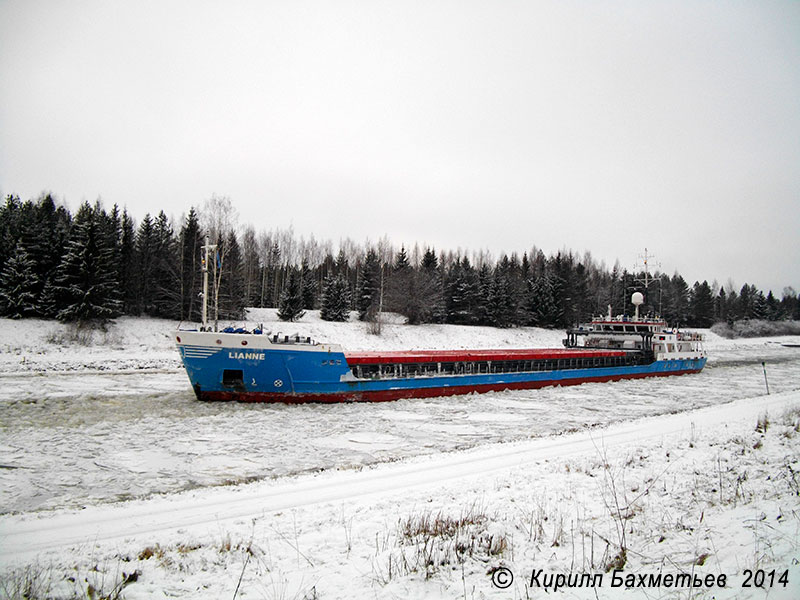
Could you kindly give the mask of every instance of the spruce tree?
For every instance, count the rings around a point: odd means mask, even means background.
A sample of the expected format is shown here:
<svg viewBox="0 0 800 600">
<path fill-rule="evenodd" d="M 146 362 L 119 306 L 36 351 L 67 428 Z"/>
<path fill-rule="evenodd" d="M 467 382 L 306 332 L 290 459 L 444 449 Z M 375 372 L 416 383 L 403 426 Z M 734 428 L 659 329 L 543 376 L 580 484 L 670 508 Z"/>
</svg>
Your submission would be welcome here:
<svg viewBox="0 0 800 600">
<path fill-rule="evenodd" d="M 301 267 L 301 281 L 303 304 L 303 308 L 308 309 L 313 309 L 314 307 L 316 295 L 316 283 L 313 271 L 310 267 L 307 259 L 303 259 Z"/>
<path fill-rule="evenodd" d="M 780 305 L 773 293 L 770 289 L 766 298 L 767 315 L 767 319 L 771 321 L 775 321 L 781 319 L 780 309 Z"/>
<path fill-rule="evenodd" d="M 20 210 L 22 204 L 18 196 L 12 195 L 7 195 L 4 205 L 0 209 L 0 273 L 6 262 L 14 253 L 16 245 L 19 240 L 18 223 Z"/>
<path fill-rule="evenodd" d="M 115 283 L 110 292 L 109 302 L 116 306 L 118 312 L 122 312 L 124 295 L 120 284 L 123 272 L 122 263 L 121 232 L 121 220 L 118 205 L 113 205 L 111 213 L 106 213 L 98 199 L 93 210 L 93 217 L 99 231 L 100 243 L 103 248 L 104 260 L 109 266 L 110 276 Z"/>
<path fill-rule="evenodd" d="M 180 268 L 181 312 L 180 316 L 181 320 L 200 321 L 201 265 L 201 255 L 203 243 L 203 239 L 200 229 L 199 220 L 195 208 L 191 207 L 180 232 Z"/>
<path fill-rule="evenodd" d="M 381 270 L 381 266 L 377 253 L 374 249 L 370 248 L 367 253 L 358 275 L 356 307 L 359 313 L 359 320 L 365 320 L 377 313 L 380 300 Z"/>
<path fill-rule="evenodd" d="M 324 288 L 320 315 L 323 320 L 343 322 L 349 320 L 350 301 L 351 303 L 349 285 L 344 276 L 340 274 L 341 275 L 331 276 L 326 279 Z"/>
<path fill-rule="evenodd" d="M 478 284 L 477 299 L 473 323 L 479 325 L 492 326 L 496 325 L 496 317 L 495 312 L 496 308 L 497 298 L 495 291 L 495 282 L 490 268 L 488 263 L 484 263 L 478 272 Z"/>
<path fill-rule="evenodd" d="M 0 275 L 0 314 L 15 319 L 37 314 L 36 300 L 38 279 L 34 271 L 35 264 L 20 243 L 18 243 L 13 254 L 6 262 Z"/>
<path fill-rule="evenodd" d="M 280 265 L 281 257 L 281 250 L 279 244 L 276 242 L 271 246 L 268 254 L 266 268 L 265 286 L 262 306 L 273 307 L 277 306 L 282 288 L 282 266 Z"/>
<path fill-rule="evenodd" d="M 419 323 L 419 300 L 415 291 L 416 284 L 414 271 L 409 262 L 403 246 L 395 258 L 395 262 L 386 279 L 384 305 L 387 310 L 398 313 L 406 317 L 410 324 Z"/>
<path fill-rule="evenodd" d="M 241 241 L 242 259 L 242 270 L 244 302 L 244 306 L 251 307 L 255 307 L 260 305 L 260 294 L 262 278 L 262 271 L 258 253 L 259 249 L 255 228 L 251 225 L 247 225 L 244 230 Z"/>
<path fill-rule="evenodd" d="M 444 323 L 447 315 L 445 300 L 443 271 L 440 267 L 435 251 L 428 247 L 423 257 L 418 272 L 416 291 L 419 301 L 419 323 Z"/>
<path fill-rule="evenodd" d="M 494 326 L 502 328 L 506 328 L 511 327 L 517 324 L 517 300 L 512 290 L 512 284 L 509 275 L 501 273 L 494 273 L 489 301 L 491 306 L 491 312 Z"/>
<path fill-rule="evenodd" d="M 224 262 L 218 261 L 218 268 L 221 268 L 220 276 L 219 301 L 219 313 L 221 318 L 238 320 L 244 318 L 245 300 L 242 256 L 237 237 L 233 231 L 229 231 L 227 235 L 219 241 L 218 254 L 224 253 L 225 257 Z"/>
<path fill-rule="evenodd" d="M 560 326 L 563 315 L 563 311 L 556 300 L 553 282 L 554 276 L 548 273 L 544 273 L 534 281 L 531 292 L 532 316 L 533 323 L 537 326 L 551 328 L 556 326 Z"/>
<path fill-rule="evenodd" d="M 753 295 L 751 291 L 751 287 L 745 283 L 742 287 L 739 294 L 737 305 L 736 318 L 739 319 L 748 319 L 754 317 L 753 310 Z"/>
<path fill-rule="evenodd" d="M 591 307 L 592 303 L 588 289 L 588 276 L 586 267 L 582 263 L 578 263 L 573 272 L 573 282 L 571 298 L 571 304 L 573 308 L 572 320 L 565 325 L 579 324 L 591 317 Z"/>
<path fill-rule="evenodd" d="M 107 244 L 107 240 L 101 225 L 103 215 L 96 212 L 85 202 L 76 214 L 68 240 L 66 253 L 60 265 L 54 281 L 57 316 L 60 321 L 84 323 L 103 322 L 119 314 L 120 304 L 117 298 L 118 284 L 112 259 L 113 251 Z"/>
<path fill-rule="evenodd" d="M 140 224 L 136 234 L 135 243 L 135 280 L 136 302 L 134 314 L 150 314 L 153 309 L 153 278 L 154 258 L 156 250 L 156 243 L 152 218 L 148 212 Z"/>
<path fill-rule="evenodd" d="M 536 314 L 535 281 L 534 277 L 528 277 L 525 282 L 525 288 L 520 305 L 520 317 L 523 325 L 528 326 L 537 325 Z"/>
<path fill-rule="evenodd" d="M 421 264 L 422 269 L 429 271 L 434 271 L 438 269 L 439 265 L 437 256 L 433 248 L 426 248 Z"/>
<path fill-rule="evenodd" d="M 752 308 L 752 318 L 764 320 L 768 318 L 769 312 L 766 299 L 762 291 L 757 289 L 755 286 L 751 286 Z"/>
<path fill-rule="evenodd" d="M 476 323 L 478 316 L 478 306 L 479 284 L 477 274 L 466 256 L 455 261 L 449 273 L 446 298 L 447 323 L 471 325 Z"/>
<path fill-rule="evenodd" d="M 128 215 L 127 210 L 123 210 L 120 227 L 120 288 L 124 314 L 136 314 L 138 309 L 138 279 L 135 225 L 133 219 Z"/>
<path fill-rule="evenodd" d="M 726 322 L 728 311 L 726 294 L 724 288 L 720 287 L 718 294 L 714 300 L 714 318 L 716 322 Z"/>
<path fill-rule="evenodd" d="M 151 315 L 164 318 L 179 319 L 181 314 L 181 280 L 178 268 L 179 264 L 178 255 L 178 242 L 174 235 L 172 227 L 164 212 L 162 210 L 154 222 L 153 241 L 156 250 L 153 255 L 151 288 L 152 292 L 152 302 Z"/>
<path fill-rule="evenodd" d="M 344 249 L 340 249 L 336 257 L 334 271 L 338 275 L 342 275 L 347 281 L 349 278 L 350 272 L 349 274 L 350 269 L 349 262 L 344 251 Z"/>
<path fill-rule="evenodd" d="M 679 274 L 675 273 L 672 278 L 671 283 L 671 305 L 667 314 L 667 321 L 674 326 L 679 326 L 688 323 L 691 314 L 689 304 L 689 289 L 684 279 Z"/>
<path fill-rule="evenodd" d="M 54 199 L 47 193 L 39 199 L 35 205 L 32 223 L 20 232 L 20 240 L 34 264 L 33 268 L 37 281 L 33 289 L 36 299 L 36 316 L 54 316 L 49 314 L 44 299 L 44 291 L 55 275 L 56 270 L 63 256 L 71 219 L 68 212 L 62 207 L 56 207 Z"/>
<path fill-rule="evenodd" d="M 739 300 L 738 295 L 735 290 L 731 289 L 728 294 L 726 300 L 726 322 L 731 328 L 738 317 L 739 305 Z"/>
<path fill-rule="evenodd" d="M 714 301 L 710 287 L 707 281 L 703 281 L 702 283 L 696 282 L 693 287 L 691 296 L 690 309 L 692 318 L 690 324 L 696 327 L 709 327 L 713 324 L 714 310 Z"/>
<path fill-rule="evenodd" d="M 789 286 L 783 289 L 782 299 L 780 303 L 780 312 L 783 319 L 787 319 L 800 320 L 800 301 L 796 292 L 793 287 Z"/>
<path fill-rule="evenodd" d="M 282 321 L 294 321 L 298 320 L 304 316 L 302 289 L 300 281 L 300 275 L 296 268 L 291 268 L 289 272 L 287 284 L 280 296 L 279 309 L 277 315 Z"/>
</svg>

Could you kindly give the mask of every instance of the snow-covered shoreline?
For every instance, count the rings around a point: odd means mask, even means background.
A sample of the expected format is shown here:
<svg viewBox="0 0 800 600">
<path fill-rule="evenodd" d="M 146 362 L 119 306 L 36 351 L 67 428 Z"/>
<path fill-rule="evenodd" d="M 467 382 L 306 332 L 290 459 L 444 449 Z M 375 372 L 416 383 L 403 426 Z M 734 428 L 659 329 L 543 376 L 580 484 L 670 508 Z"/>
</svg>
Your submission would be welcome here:
<svg viewBox="0 0 800 600">
<path fill-rule="evenodd" d="M 0 374 L 89 371 L 115 371 L 182 368 L 172 335 L 181 326 L 193 326 L 163 319 L 128 317 L 121 317 L 114 320 L 105 331 L 75 331 L 73 326 L 55 321 L 36 319 L 13 320 L 0 317 Z M 405 325 L 400 315 L 386 314 L 381 335 L 371 335 L 366 324 L 356 320 L 354 312 L 349 322 L 340 323 L 323 321 L 319 316 L 319 311 L 309 311 L 300 321 L 293 323 L 282 322 L 277 318 L 275 309 L 249 309 L 246 323 L 262 325 L 269 332 L 291 334 L 297 332 L 322 342 L 339 344 L 347 350 L 396 350 L 470 348 L 557 348 L 562 346 L 563 331 L 528 327 L 501 329 L 497 328 L 431 324 L 416 326 Z M 759 338 L 725 339 L 708 330 L 702 330 L 705 334 L 710 363 L 732 357 L 736 353 L 745 356 L 755 353 L 771 356 L 784 343 L 800 344 L 800 336 L 782 336 Z"/>
<path fill-rule="evenodd" d="M 107 592 L 134 571 L 138 575 L 124 590 L 125 598 L 198 597 L 236 597 L 338 598 L 397 597 L 530 597 L 543 591 L 526 587 L 533 568 L 552 573 L 600 572 L 620 556 L 620 531 L 625 531 L 625 573 L 700 571 L 737 577 L 735 588 L 703 590 L 716 597 L 766 597 L 764 590 L 740 588 L 744 568 L 789 569 L 789 588 L 775 587 L 767 597 L 794 597 L 800 589 L 800 513 L 796 486 L 800 478 L 800 351 L 780 345 L 799 338 L 728 340 L 709 335 L 710 364 L 701 375 L 540 390 L 530 394 L 500 393 L 362 406 L 310 407 L 211 405 L 194 401 L 171 341 L 176 323 L 147 319 L 121 319 L 106 334 L 105 344 L 52 346 L 54 323 L 0 321 L 2 441 L 0 478 L 5 515 L 0 516 L 0 577 L 13 586 L 27 569 L 61 598 L 90 584 Z M 385 324 L 382 337 L 369 335 L 363 323 L 324 323 L 314 313 L 288 328 L 267 311 L 251 315 L 251 320 L 288 333 L 296 331 L 354 348 L 553 347 L 560 343 L 561 331 Z M 565 597 L 685 597 L 687 589 L 609 590 L 611 573 L 603 589 L 566 590 Z M 490 572 L 507 567 L 517 578 L 506 592 L 493 587 Z M 772 395 L 765 396 L 761 360 L 767 360 Z M 264 479 L 245 485 L 206 487 L 221 483 Z M 756 433 L 756 423 L 767 414 L 768 430 Z"/>
</svg>

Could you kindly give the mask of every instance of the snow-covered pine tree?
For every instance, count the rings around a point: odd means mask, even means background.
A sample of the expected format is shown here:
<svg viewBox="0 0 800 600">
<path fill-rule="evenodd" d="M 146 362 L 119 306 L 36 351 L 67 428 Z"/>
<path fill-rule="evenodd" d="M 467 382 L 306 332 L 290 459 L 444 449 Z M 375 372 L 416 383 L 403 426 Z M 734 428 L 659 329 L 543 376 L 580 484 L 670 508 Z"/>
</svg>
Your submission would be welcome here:
<svg viewBox="0 0 800 600">
<path fill-rule="evenodd" d="M 571 297 L 571 304 L 573 308 L 570 321 L 566 325 L 579 324 L 592 317 L 591 305 L 592 304 L 588 289 L 588 276 L 586 268 L 583 263 L 579 263 L 574 267 Z"/>
<path fill-rule="evenodd" d="M 349 320 L 350 305 L 351 301 L 349 285 L 344 275 L 340 274 L 335 276 L 331 276 L 327 278 L 324 286 L 321 310 L 320 315 L 323 320 L 343 322 Z"/>
<path fill-rule="evenodd" d="M 723 287 L 720 287 L 718 293 L 714 299 L 714 318 L 715 322 L 727 322 L 727 302 L 726 293 Z"/>
<path fill-rule="evenodd" d="M 443 269 L 440 269 L 438 258 L 433 248 L 427 248 L 423 256 L 418 274 L 417 294 L 420 299 L 420 323 L 445 323 L 447 312 L 445 301 Z"/>
<path fill-rule="evenodd" d="M 244 302 L 244 306 L 251 307 L 255 307 L 260 305 L 261 299 L 262 270 L 259 258 L 259 245 L 254 226 L 249 224 L 244 227 L 241 240 L 242 260 L 242 271 Z"/>
<path fill-rule="evenodd" d="M 478 277 L 467 257 L 457 258 L 449 272 L 445 301 L 446 305 L 448 323 L 470 325 L 476 322 L 478 299 Z"/>
<path fill-rule="evenodd" d="M 175 319 L 180 318 L 181 310 L 181 280 L 179 271 L 178 242 L 174 234 L 172 226 L 164 212 L 160 212 L 154 223 L 154 234 L 155 252 L 153 256 L 152 271 L 152 307 L 150 315 Z"/>
<path fill-rule="evenodd" d="M 0 272 L 2 271 L 7 260 L 14 254 L 14 250 L 19 238 L 18 231 L 18 223 L 21 204 L 20 198 L 15 195 L 9 195 L 5 198 L 5 202 L 0 208 Z"/>
<path fill-rule="evenodd" d="M 110 212 L 106 213 L 98 201 L 93 208 L 101 230 L 101 234 L 105 237 L 104 243 L 108 248 L 116 281 L 121 282 L 123 273 L 122 254 L 121 242 L 122 234 L 121 214 L 118 205 L 114 204 Z M 117 298 L 121 303 L 122 299 L 121 287 L 117 289 Z"/>
<path fill-rule="evenodd" d="M 405 249 L 401 246 L 401 250 L 397 253 L 393 267 L 388 272 L 384 287 L 384 306 L 385 310 L 398 313 L 406 317 L 409 323 L 418 322 L 418 300 L 415 290 L 415 273 L 409 262 Z"/>
<path fill-rule="evenodd" d="M 276 240 L 271 246 L 267 256 L 266 275 L 263 281 L 265 282 L 262 306 L 273 307 L 277 306 L 279 301 L 283 281 L 281 261 L 281 248 Z"/>
<path fill-rule="evenodd" d="M 310 267 L 307 259 L 303 259 L 301 267 L 301 281 L 303 304 L 303 308 L 308 309 L 313 309 L 314 307 L 317 289 L 314 273 Z"/>
<path fill-rule="evenodd" d="M 773 293 L 771 289 L 766 296 L 767 315 L 767 319 L 771 321 L 775 321 L 781 319 L 780 305 L 777 299 Z"/>
<path fill-rule="evenodd" d="M 203 239 L 200 229 L 199 220 L 195 208 L 191 207 L 180 232 L 180 261 L 181 297 L 181 314 L 181 320 L 200 321 L 201 266 L 201 248 L 203 244 Z"/>
<path fill-rule="evenodd" d="M 350 303 L 349 310 L 355 309 L 357 274 L 358 269 L 351 268 L 350 261 L 347 254 L 343 248 L 340 248 L 334 263 L 333 274 L 342 276 L 348 285 Z"/>
<path fill-rule="evenodd" d="M 753 285 L 751 287 L 752 309 L 752 314 L 753 318 L 763 320 L 768 318 L 768 308 L 765 296 L 764 297 L 763 291 L 759 290 Z"/>
<path fill-rule="evenodd" d="M 20 241 L 33 263 L 33 268 L 37 281 L 34 291 L 36 298 L 36 310 L 33 314 L 37 316 L 54 316 L 48 313 L 46 304 L 43 300 L 43 293 L 46 286 L 52 279 L 64 253 L 66 240 L 69 230 L 71 218 L 65 208 L 56 206 L 54 201 L 49 194 L 45 194 L 36 201 L 35 205 L 31 205 L 32 210 L 28 211 L 28 217 L 20 221 Z"/>
<path fill-rule="evenodd" d="M 0 276 L 0 314 L 12 318 L 17 319 L 37 313 L 36 299 L 37 277 L 34 271 L 34 261 L 30 259 L 22 244 L 18 243 L 13 254 L 7 259 Z"/>
<path fill-rule="evenodd" d="M 534 280 L 531 293 L 532 299 L 532 303 L 535 311 L 533 315 L 534 324 L 540 327 L 554 327 L 558 325 L 563 314 L 558 305 L 555 297 L 552 274 L 546 272 Z"/>
<path fill-rule="evenodd" d="M 344 249 L 340 249 L 337 255 L 335 262 L 335 273 L 344 276 L 346 280 L 349 276 L 349 262 L 345 253 Z"/>
<path fill-rule="evenodd" d="M 377 312 L 380 299 L 381 267 L 377 252 L 371 247 L 367 252 L 364 262 L 361 266 L 358 274 L 356 307 L 359 313 L 359 319 L 364 320 Z"/>
<path fill-rule="evenodd" d="M 123 310 L 125 314 L 136 314 L 137 308 L 138 284 L 137 258 L 135 241 L 136 237 L 134 220 L 128 215 L 127 210 L 123 210 L 120 228 L 120 289 L 122 297 Z"/>
<path fill-rule="evenodd" d="M 691 318 L 690 325 L 696 327 L 709 327 L 713 324 L 714 318 L 714 301 L 710 286 L 706 280 L 701 283 L 695 281 L 690 298 L 690 310 Z"/>
<path fill-rule="evenodd" d="M 517 324 L 518 313 L 517 304 L 517 300 L 512 291 L 512 285 L 508 275 L 496 270 L 492 282 L 489 299 L 494 326 L 504 328 L 512 327 Z"/>
<path fill-rule="evenodd" d="M 220 314 L 223 318 L 232 319 L 243 319 L 245 306 L 243 268 L 242 262 L 241 249 L 234 231 L 230 230 L 221 245 L 220 252 L 224 251 L 226 257 L 222 267 L 222 274 L 220 280 L 220 292 L 219 297 L 220 307 Z"/>
<path fill-rule="evenodd" d="M 294 321 L 298 320 L 304 316 L 302 289 L 300 281 L 300 274 L 295 266 L 289 270 L 288 280 L 286 285 L 280 296 L 279 309 L 277 315 L 282 321 Z"/>
<path fill-rule="evenodd" d="M 135 240 L 135 255 L 136 303 L 134 309 L 134 314 L 142 314 L 151 313 L 153 306 L 153 265 L 156 248 L 153 221 L 151 216 L 148 212 L 141 222 L 137 230 Z"/>
<path fill-rule="evenodd" d="M 97 215 L 87 202 L 83 203 L 75 217 L 68 240 L 65 254 L 54 279 L 55 297 L 59 303 L 56 316 L 60 321 L 84 324 L 95 322 L 103 322 L 119 314 L 121 304 L 116 298 L 118 286 L 112 261 L 112 251 L 108 246 L 99 221 L 102 215 Z"/>
<path fill-rule="evenodd" d="M 492 326 L 496 325 L 496 319 L 495 312 L 496 306 L 495 283 L 491 268 L 488 263 L 484 263 L 478 271 L 478 290 L 475 311 L 474 323 L 478 325 Z"/>
<path fill-rule="evenodd" d="M 105 262 L 108 266 L 115 285 L 109 288 L 110 296 L 108 300 L 118 307 L 118 312 L 122 312 L 123 300 L 123 295 L 120 283 L 123 271 L 122 264 L 121 231 L 121 220 L 118 205 L 114 205 L 110 213 L 106 213 L 99 199 L 93 209 L 93 221 L 98 229 L 99 237 L 99 245 L 103 250 Z"/>
</svg>

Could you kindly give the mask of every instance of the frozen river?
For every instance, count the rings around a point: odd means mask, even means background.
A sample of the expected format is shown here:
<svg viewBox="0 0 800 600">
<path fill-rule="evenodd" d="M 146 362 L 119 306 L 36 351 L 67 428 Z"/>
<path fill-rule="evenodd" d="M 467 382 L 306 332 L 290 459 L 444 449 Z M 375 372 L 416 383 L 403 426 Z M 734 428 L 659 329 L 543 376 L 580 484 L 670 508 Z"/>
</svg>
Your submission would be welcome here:
<svg viewBox="0 0 800 600">
<path fill-rule="evenodd" d="M 766 393 L 761 360 L 766 360 L 771 392 L 800 389 L 800 349 L 768 344 L 755 350 L 724 350 L 714 353 L 704 372 L 695 375 L 428 399 L 415 399 L 376 404 L 302 405 L 248 405 L 232 403 L 203 403 L 196 401 L 183 371 L 169 368 L 131 372 L 79 372 L 41 375 L 6 373 L 0 377 L 0 512 L 9 512 L 84 505 L 206 486 L 283 476 L 324 469 L 351 468 L 422 454 L 450 451 L 479 445 L 547 435 L 651 415 L 670 413 Z"/>
</svg>

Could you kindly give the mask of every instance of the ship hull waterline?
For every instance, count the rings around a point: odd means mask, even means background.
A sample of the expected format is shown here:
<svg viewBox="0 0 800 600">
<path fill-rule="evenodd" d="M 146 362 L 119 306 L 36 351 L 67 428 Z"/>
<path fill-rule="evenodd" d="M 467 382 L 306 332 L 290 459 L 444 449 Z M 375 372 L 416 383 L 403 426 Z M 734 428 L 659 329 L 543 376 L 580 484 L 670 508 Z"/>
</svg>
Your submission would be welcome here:
<svg viewBox="0 0 800 600">
<path fill-rule="evenodd" d="M 589 374 L 585 372 L 579 375 L 564 371 L 549 373 L 537 373 L 542 379 L 482 383 L 474 382 L 461 384 L 433 385 L 422 387 L 396 387 L 384 389 L 358 389 L 325 393 L 308 391 L 283 392 L 269 391 L 203 390 L 201 386 L 195 385 L 194 389 L 198 399 L 205 401 L 233 401 L 251 403 L 285 403 L 289 404 L 324 403 L 382 402 L 413 398 L 426 398 L 494 392 L 535 389 L 553 386 L 571 386 L 589 383 L 599 383 L 651 377 L 664 377 L 699 373 L 705 365 L 706 359 L 680 361 L 681 364 L 667 364 L 663 370 L 655 370 L 657 363 L 639 367 L 633 367 L 623 372 Z M 402 382 L 382 381 L 383 385 Z M 421 382 L 416 380 L 417 386 Z M 406 383 L 410 380 L 401 380 Z"/>
</svg>

